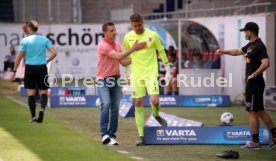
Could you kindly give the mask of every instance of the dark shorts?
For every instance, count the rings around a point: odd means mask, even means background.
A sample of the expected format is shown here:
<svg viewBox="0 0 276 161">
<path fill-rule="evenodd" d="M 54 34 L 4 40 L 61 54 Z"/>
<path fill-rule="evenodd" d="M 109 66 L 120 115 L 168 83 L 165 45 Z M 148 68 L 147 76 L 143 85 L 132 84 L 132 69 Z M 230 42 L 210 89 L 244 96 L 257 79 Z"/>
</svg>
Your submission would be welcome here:
<svg viewBox="0 0 276 161">
<path fill-rule="evenodd" d="M 247 111 L 251 111 L 256 112 L 265 110 L 264 109 L 264 103 L 263 96 L 264 92 L 265 84 L 263 77 L 258 77 L 248 81 L 246 84 L 245 99 L 245 103 L 246 109 Z"/>
<path fill-rule="evenodd" d="M 37 88 L 41 90 L 44 90 L 49 88 L 49 85 L 47 81 L 47 77 L 48 73 L 47 70 L 47 66 L 45 65 L 26 65 L 25 69 L 24 84 L 25 88 L 30 89 L 35 89 Z"/>
</svg>

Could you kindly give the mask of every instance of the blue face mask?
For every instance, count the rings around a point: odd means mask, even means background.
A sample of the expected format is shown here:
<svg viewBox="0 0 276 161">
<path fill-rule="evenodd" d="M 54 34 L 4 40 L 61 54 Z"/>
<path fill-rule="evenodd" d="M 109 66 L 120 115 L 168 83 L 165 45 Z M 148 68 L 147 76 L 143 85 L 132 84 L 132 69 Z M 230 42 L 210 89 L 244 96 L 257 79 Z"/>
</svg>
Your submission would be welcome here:
<svg viewBox="0 0 276 161">
<path fill-rule="evenodd" d="M 245 34 L 245 38 L 246 40 L 250 40 L 250 38 L 249 34 Z"/>
</svg>

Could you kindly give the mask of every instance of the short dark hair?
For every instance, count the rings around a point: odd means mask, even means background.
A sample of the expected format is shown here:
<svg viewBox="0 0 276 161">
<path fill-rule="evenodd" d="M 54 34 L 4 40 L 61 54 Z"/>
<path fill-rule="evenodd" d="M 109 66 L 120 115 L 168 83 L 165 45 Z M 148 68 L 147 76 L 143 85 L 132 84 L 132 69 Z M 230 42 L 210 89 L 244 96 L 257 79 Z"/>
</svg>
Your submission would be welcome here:
<svg viewBox="0 0 276 161">
<path fill-rule="evenodd" d="M 130 16 L 130 21 L 133 22 L 143 22 L 143 20 L 142 16 L 138 13 L 135 13 Z"/>
<path fill-rule="evenodd" d="M 174 46 L 170 45 L 168 47 L 169 49 L 174 50 Z"/>
<path fill-rule="evenodd" d="M 34 25 L 31 21 L 27 21 L 26 23 L 28 27 L 30 27 L 31 30 L 35 32 L 37 32 L 38 28 L 38 27 Z"/>
<path fill-rule="evenodd" d="M 102 32 L 106 32 L 108 27 L 110 26 L 114 26 L 114 23 L 112 22 L 105 22 L 102 26 Z"/>
</svg>

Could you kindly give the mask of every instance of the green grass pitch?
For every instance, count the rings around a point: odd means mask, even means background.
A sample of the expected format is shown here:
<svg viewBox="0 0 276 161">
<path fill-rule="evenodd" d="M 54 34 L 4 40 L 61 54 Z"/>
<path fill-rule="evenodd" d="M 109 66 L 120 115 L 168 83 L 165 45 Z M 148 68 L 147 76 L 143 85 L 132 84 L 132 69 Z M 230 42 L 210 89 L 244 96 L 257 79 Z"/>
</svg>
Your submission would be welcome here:
<svg viewBox="0 0 276 161">
<path fill-rule="evenodd" d="M 0 161 L 58 161 L 121 161 L 134 160 L 169 161 L 200 161 L 198 160 L 211 161 L 222 160 L 215 157 L 216 153 L 226 150 L 235 150 L 239 152 L 241 161 L 274 161 L 276 157 L 275 150 L 267 150 L 264 145 L 261 150 L 241 150 L 238 145 L 151 145 L 140 147 L 135 147 L 135 142 L 137 138 L 137 133 L 134 118 L 119 118 L 118 139 L 120 146 L 105 146 L 101 145 L 99 133 L 99 108 L 47 108 L 45 120 L 42 124 L 33 124 L 29 123 L 30 116 L 29 110 L 25 107 L 6 97 L 7 96 L 26 104 L 28 98 L 19 96 L 16 90 L 17 84 L 4 81 L 0 81 Z M 206 108 L 162 108 L 161 111 L 179 116 L 180 117 L 200 121 L 207 125 L 215 125 L 219 124 L 220 116 L 223 112 L 231 112 L 235 117 L 234 125 L 248 125 L 248 119 L 247 114 L 242 106 L 234 106 L 230 108 L 218 108 L 214 107 Z M 147 119 L 151 112 L 150 108 L 145 108 L 145 118 Z M 276 121 L 276 112 L 268 111 L 275 123 Z"/>
</svg>

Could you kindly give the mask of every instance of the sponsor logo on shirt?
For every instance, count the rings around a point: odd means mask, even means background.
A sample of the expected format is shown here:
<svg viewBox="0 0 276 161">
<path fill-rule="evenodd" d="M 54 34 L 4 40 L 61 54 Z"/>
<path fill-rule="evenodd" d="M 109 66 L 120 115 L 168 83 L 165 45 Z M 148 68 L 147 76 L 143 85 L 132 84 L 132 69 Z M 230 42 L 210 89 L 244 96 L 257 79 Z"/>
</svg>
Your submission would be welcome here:
<svg viewBox="0 0 276 161">
<path fill-rule="evenodd" d="M 250 63 L 250 60 L 247 56 L 246 59 L 246 63 Z"/>
</svg>

